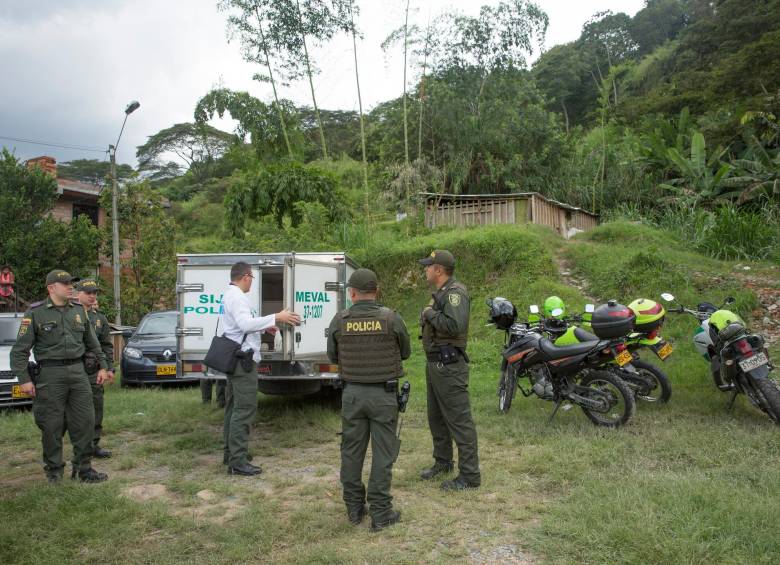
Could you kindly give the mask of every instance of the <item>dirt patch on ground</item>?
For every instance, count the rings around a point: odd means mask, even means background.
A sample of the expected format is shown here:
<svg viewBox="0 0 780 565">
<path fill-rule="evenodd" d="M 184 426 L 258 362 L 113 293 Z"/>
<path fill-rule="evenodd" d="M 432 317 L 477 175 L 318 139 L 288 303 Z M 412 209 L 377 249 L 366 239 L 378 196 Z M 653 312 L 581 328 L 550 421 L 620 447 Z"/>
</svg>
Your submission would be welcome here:
<svg viewBox="0 0 780 565">
<path fill-rule="evenodd" d="M 574 269 L 572 263 L 561 253 L 559 252 L 554 255 L 554 260 L 557 266 L 560 280 L 568 286 L 576 288 L 592 303 L 598 303 L 599 301 L 588 293 L 588 283 L 586 279 L 577 277 L 574 273 Z"/>
<path fill-rule="evenodd" d="M 122 491 L 123 496 L 137 502 L 146 502 L 152 500 L 170 500 L 172 497 L 166 486 L 162 484 L 143 484 L 124 488 Z"/>
</svg>

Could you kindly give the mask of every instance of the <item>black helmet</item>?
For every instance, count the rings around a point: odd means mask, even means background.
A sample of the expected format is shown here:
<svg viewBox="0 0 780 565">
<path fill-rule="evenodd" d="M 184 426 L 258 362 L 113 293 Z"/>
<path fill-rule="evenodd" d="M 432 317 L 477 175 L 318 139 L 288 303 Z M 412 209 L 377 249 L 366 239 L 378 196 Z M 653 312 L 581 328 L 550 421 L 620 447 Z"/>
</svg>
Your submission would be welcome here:
<svg viewBox="0 0 780 565">
<path fill-rule="evenodd" d="M 517 311 L 514 305 L 507 299 L 501 297 L 497 297 L 492 299 L 488 299 L 487 303 L 490 308 L 490 321 L 495 324 L 497 328 L 507 330 L 514 324 L 517 318 Z"/>
</svg>

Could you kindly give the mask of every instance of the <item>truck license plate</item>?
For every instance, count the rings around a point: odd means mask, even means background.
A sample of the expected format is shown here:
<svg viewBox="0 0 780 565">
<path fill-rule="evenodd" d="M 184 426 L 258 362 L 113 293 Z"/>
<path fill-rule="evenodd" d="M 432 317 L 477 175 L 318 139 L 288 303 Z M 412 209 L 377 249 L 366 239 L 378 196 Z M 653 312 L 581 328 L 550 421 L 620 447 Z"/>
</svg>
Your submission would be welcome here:
<svg viewBox="0 0 780 565">
<path fill-rule="evenodd" d="M 31 396 L 22 392 L 21 387 L 20 385 L 13 385 L 12 388 L 12 398 L 30 398 Z"/>
<path fill-rule="evenodd" d="M 768 364 L 768 358 L 763 352 L 759 352 L 748 358 L 739 361 L 739 365 L 743 372 L 747 372 L 757 368 Z"/>
<path fill-rule="evenodd" d="M 156 372 L 157 376 L 161 376 L 176 375 L 176 367 L 175 363 L 170 365 L 157 365 Z"/>
<path fill-rule="evenodd" d="M 616 357 L 616 361 L 621 367 L 629 363 L 633 360 L 633 356 L 630 351 L 626 350 L 621 353 Z"/>
</svg>

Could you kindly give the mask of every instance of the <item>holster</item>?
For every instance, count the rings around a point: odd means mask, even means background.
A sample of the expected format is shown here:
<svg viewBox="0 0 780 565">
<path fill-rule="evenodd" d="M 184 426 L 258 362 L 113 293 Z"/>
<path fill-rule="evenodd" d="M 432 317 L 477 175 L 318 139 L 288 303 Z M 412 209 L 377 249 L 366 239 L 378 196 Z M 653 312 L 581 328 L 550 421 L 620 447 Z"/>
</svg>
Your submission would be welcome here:
<svg viewBox="0 0 780 565">
<path fill-rule="evenodd" d="M 242 369 L 246 372 L 251 372 L 253 364 L 254 349 L 249 349 L 245 351 L 239 350 L 235 355 L 238 359 L 241 365 Z"/>
<path fill-rule="evenodd" d="M 86 352 L 83 357 L 84 368 L 86 373 L 91 376 L 95 374 L 100 370 L 100 365 L 97 357 L 94 353 L 90 352 Z"/>
<path fill-rule="evenodd" d="M 40 374 L 41 370 L 41 366 L 37 363 L 33 361 L 29 361 L 27 367 L 27 371 L 32 383 L 37 385 L 37 379 Z"/>
</svg>

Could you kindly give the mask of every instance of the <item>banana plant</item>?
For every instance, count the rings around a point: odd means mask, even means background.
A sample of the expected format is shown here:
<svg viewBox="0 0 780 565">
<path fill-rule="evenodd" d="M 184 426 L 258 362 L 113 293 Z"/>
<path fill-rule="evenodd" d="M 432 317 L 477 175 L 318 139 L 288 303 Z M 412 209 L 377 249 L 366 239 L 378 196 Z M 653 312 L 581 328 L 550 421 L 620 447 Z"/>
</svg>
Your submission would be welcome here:
<svg viewBox="0 0 780 565">
<path fill-rule="evenodd" d="M 768 150 L 753 136 L 751 146 L 742 158 L 733 161 L 734 175 L 724 180 L 724 184 L 729 190 L 721 196 L 736 201 L 736 205 L 741 205 L 762 198 L 773 199 L 780 199 L 780 150 Z"/>
<path fill-rule="evenodd" d="M 690 200 L 693 205 L 703 202 L 710 202 L 722 196 L 727 187 L 725 183 L 733 168 L 730 164 L 720 162 L 726 151 L 720 146 L 707 155 L 705 138 L 700 132 L 696 132 L 692 135 L 691 142 L 690 157 L 684 157 L 678 147 L 671 147 L 667 149 L 667 156 L 673 168 L 680 176 L 660 185 L 664 189 Z"/>
</svg>

